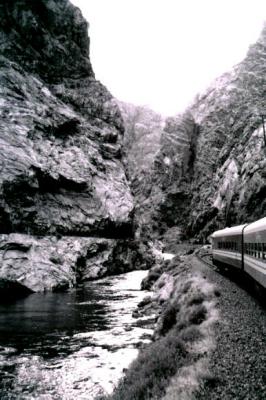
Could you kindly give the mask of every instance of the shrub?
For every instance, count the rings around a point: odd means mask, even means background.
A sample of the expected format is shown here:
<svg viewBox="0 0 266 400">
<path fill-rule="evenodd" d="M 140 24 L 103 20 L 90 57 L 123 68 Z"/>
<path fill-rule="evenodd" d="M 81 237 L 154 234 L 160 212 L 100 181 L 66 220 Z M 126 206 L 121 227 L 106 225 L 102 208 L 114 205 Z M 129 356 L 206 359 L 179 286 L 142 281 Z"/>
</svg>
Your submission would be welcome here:
<svg viewBox="0 0 266 400">
<path fill-rule="evenodd" d="M 155 271 L 151 270 L 146 278 L 145 277 L 141 283 L 141 289 L 144 290 L 149 290 L 152 286 L 157 280 L 161 275 L 161 272 L 157 271 Z"/>
<path fill-rule="evenodd" d="M 132 364 L 125 377 L 120 383 L 112 395 L 106 397 L 102 397 L 98 400 L 106 400 L 110 399 L 115 400 L 147 400 L 153 398 L 160 398 L 162 397 L 171 378 L 184 363 L 186 352 L 182 343 L 178 338 L 175 333 L 171 331 L 168 335 L 155 342 L 150 345 L 149 349 L 142 351 L 137 359 Z"/>
<path fill-rule="evenodd" d="M 205 306 L 201 304 L 201 305 L 194 306 L 189 317 L 189 321 L 193 324 L 199 325 L 200 324 L 206 319 L 207 311 L 206 307 Z"/>
<path fill-rule="evenodd" d="M 166 307 L 161 316 L 161 324 L 158 330 L 159 335 L 164 335 L 176 324 L 177 320 L 177 314 L 179 311 L 179 307 L 177 303 L 176 302 L 172 302 Z"/>
</svg>

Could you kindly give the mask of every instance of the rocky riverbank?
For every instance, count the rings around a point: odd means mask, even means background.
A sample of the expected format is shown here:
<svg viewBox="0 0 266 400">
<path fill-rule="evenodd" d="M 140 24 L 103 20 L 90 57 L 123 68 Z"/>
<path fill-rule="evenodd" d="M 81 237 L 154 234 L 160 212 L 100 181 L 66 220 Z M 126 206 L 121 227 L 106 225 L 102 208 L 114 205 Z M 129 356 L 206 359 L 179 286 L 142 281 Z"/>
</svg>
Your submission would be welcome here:
<svg viewBox="0 0 266 400">
<path fill-rule="evenodd" d="M 8 296 L 16 296 L 16 292 L 21 295 L 24 287 L 25 294 L 31 292 L 57 291 L 64 290 L 86 281 L 109 275 L 119 274 L 137 269 L 145 269 L 153 264 L 153 256 L 144 245 L 134 239 L 123 240 L 85 237 L 58 237 L 54 236 L 36 237 L 31 235 L 15 234 L 0 235 L 0 281 L 2 285 L 0 292 L 0 300 Z"/>
<path fill-rule="evenodd" d="M 242 280 L 238 279 L 237 283 L 211 269 L 204 264 L 193 254 L 189 255 L 184 250 L 172 260 L 157 262 L 142 283 L 144 289 L 152 290 L 151 295 L 144 298 L 134 313 L 135 317 L 149 317 L 147 327 L 154 327 L 153 342 L 143 348 L 139 356 L 130 366 L 123 379 L 108 400 L 137 399 L 151 400 L 200 399 L 223 399 L 238 400 L 245 399 L 263 400 L 266 394 L 265 375 L 265 331 L 266 327 L 265 306 L 259 302 L 242 287 Z"/>
<path fill-rule="evenodd" d="M 220 293 L 216 286 L 207 281 L 205 276 L 198 272 L 192 271 L 191 265 L 193 257 L 187 255 L 183 254 L 176 256 L 171 260 L 158 262 L 156 266 L 151 269 L 147 277 L 142 283 L 142 287 L 146 289 L 152 289 L 153 294 L 143 299 L 135 313 L 135 317 L 151 316 L 154 321 L 154 328 L 153 343 L 143 348 L 138 358 L 133 362 L 115 391 L 108 399 L 112 400 L 123 399 L 157 399 L 172 400 L 177 398 L 188 399 L 198 391 L 204 382 L 210 382 L 213 378 L 212 372 L 209 367 L 210 357 L 216 346 L 215 327 L 219 320 L 219 313 L 217 307 L 217 303 Z"/>
<path fill-rule="evenodd" d="M 143 342 L 149 342 L 152 331 L 136 325 L 136 319 L 132 317 L 132 312 L 140 301 L 148 294 L 144 291 L 140 291 L 140 282 L 148 271 L 134 271 L 125 274 L 109 277 L 86 283 L 64 293 L 34 293 L 26 298 L 0 305 L 0 400 L 37 400 L 41 399 L 62 400 L 93 400 L 101 393 L 110 393 L 122 375 L 123 371 L 138 354 L 138 350 Z"/>
</svg>

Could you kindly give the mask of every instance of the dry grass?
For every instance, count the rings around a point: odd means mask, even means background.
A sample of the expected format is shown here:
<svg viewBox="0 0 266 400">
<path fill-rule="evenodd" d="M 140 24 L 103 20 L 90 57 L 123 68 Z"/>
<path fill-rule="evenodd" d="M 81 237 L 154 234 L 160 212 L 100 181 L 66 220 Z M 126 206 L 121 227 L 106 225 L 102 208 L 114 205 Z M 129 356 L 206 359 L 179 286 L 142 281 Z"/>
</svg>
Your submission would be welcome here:
<svg viewBox="0 0 266 400">
<path fill-rule="evenodd" d="M 124 379 L 120 383 L 112 396 L 101 398 L 101 399 L 124 400 L 140 400 L 156 398 L 161 398 L 165 388 L 168 384 L 172 376 L 174 376 L 178 369 L 183 366 L 187 356 L 187 353 L 182 342 L 177 337 L 176 332 L 172 331 L 168 335 L 153 343 L 147 349 L 142 351 L 137 359 L 133 362 Z"/>
<path fill-rule="evenodd" d="M 162 310 L 158 320 L 154 336 L 157 340 L 141 351 L 138 357 L 131 365 L 112 395 L 100 399 L 105 400 L 159 400 L 190 399 L 192 393 L 198 389 L 202 380 L 212 378 L 208 370 L 208 355 L 215 345 L 213 338 L 213 326 L 218 317 L 215 305 L 215 288 L 199 275 L 193 275 L 185 270 L 175 278 L 174 287 L 168 292 L 168 298 L 163 304 Z M 173 275 L 168 278 L 166 273 L 157 283 L 157 299 L 160 303 L 160 294 L 165 295 L 165 288 L 169 287 L 169 281 L 173 281 Z"/>
</svg>

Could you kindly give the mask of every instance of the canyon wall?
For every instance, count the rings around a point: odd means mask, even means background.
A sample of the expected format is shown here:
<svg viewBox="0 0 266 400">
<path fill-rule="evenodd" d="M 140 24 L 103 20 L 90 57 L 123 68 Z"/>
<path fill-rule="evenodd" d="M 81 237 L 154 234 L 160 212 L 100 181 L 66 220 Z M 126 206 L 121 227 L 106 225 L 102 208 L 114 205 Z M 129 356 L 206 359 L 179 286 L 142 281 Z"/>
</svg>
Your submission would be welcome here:
<svg viewBox="0 0 266 400">
<path fill-rule="evenodd" d="M 60 273 L 53 283 L 46 276 L 49 269 L 60 272 L 60 265 L 66 265 L 64 257 L 69 258 L 68 251 L 78 260 L 80 255 L 78 248 L 75 257 L 75 246 L 66 246 L 56 262 L 53 253 L 64 242 L 61 237 L 90 237 L 86 249 L 86 240 L 81 239 L 82 254 L 88 252 L 95 237 L 95 251 L 100 252 L 99 240 L 104 242 L 104 252 L 109 245 L 111 259 L 113 262 L 113 250 L 117 248 L 118 239 L 129 239 L 133 237 L 133 225 L 134 203 L 121 160 L 121 143 L 124 131 L 123 123 L 119 109 L 110 93 L 95 77 L 89 57 L 88 25 L 80 11 L 67 0 L 0 0 L 0 104 L 1 108 L 0 133 L 1 148 L 0 157 L 0 231 L 1 235 L 0 254 L 0 278 L 17 281 L 30 287 L 29 276 L 35 276 L 34 280 L 40 282 L 34 285 L 34 290 L 48 290 L 61 286 Z M 77 282 L 74 271 L 77 266 L 72 263 L 68 268 L 68 286 Z M 48 251 L 46 273 L 43 268 L 39 249 L 44 247 Z M 107 269 L 101 268 L 102 274 L 107 273 Z M 84 278 L 90 276 L 88 268 Z"/>
<path fill-rule="evenodd" d="M 204 93 L 197 96 L 184 113 L 167 119 L 161 136 L 159 149 L 155 155 L 153 165 L 134 190 L 136 197 L 136 217 L 142 236 L 148 238 L 158 237 L 167 241 L 172 240 L 193 239 L 203 241 L 216 229 L 255 220 L 266 215 L 266 202 L 265 198 L 266 188 L 266 139 L 262 116 L 266 117 L 265 97 L 266 93 L 266 28 L 265 26 L 259 40 L 249 48 L 246 58 L 229 72 L 216 79 Z"/>
</svg>

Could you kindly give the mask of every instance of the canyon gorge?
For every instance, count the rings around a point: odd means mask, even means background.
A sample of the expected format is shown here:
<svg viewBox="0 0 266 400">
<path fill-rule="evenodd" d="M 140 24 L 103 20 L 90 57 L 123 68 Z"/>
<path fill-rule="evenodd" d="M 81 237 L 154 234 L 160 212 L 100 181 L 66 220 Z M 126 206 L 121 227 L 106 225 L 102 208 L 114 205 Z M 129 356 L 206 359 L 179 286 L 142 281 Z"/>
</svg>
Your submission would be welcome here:
<svg viewBox="0 0 266 400">
<path fill-rule="evenodd" d="M 66 1 L 1 1 L 1 153 L 0 157 L 1 177 L 0 231 L 1 287 L 15 283 L 34 291 L 55 290 L 73 286 L 84 280 L 137 268 L 151 267 L 153 259 L 149 244 L 157 238 L 167 244 L 177 241 L 188 240 L 204 242 L 215 229 L 256 219 L 265 213 L 265 128 L 262 123 L 265 110 L 266 29 L 264 28 L 258 41 L 251 46 L 245 59 L 231 71 L 216 79 L 204 93 L 198 95 L 184 113 L 171 117 L 164 117 L 145 107 L 131 105 L 115 99 L 95 77 L 89 55 L 90 40 L 88 36 L 88 26 L 79 9 Z"/>
<path fill-rule="evenodd" d="M 219 276 L 218 285 L 211 283 L 216 272 L 210 272 L 200 264 L 196 254 L 209 255 L 210 235 L 217 229 L 253 221 L 266 215 L 266 24 L 256 43 L 251 45 L 244 60 L 210 84 L 208 88 L 194 98 L 184 112 L 171 116 L 160 115 L 146 106 L 134 105 L 115 98 L 103 84 L 96 79 L 90 57 L 89 23 L 69 0 L 0 0 L 0 296 L 0 332 L 3 336 L 0 343 L 0 398 L 2 389 L 4 398 L 72 400 L 108 396 L 117 384 L 118 390 L 105 399 L 155 399 L 174 400 L 177 392 L 185 400 L 183 388 L 190 397 L 203 381 L 214 386 L 224 385 L 209 374 L 210 355 L 216 347 L 215 330 L 220 322 L 219 305 L 225 300 L 229 304 L 236 291 Z M 263 323 L 262 312 L 253 313 L 253 300 L 249 300 L 251 307 L 247 315 L 256 315 L 257 332 L 261 332 Z M 262 383 L 263 368 L 258 364 L 259 396 L 265 388 Z M 148 390 L 147 397 L 134 397 L 133 392 Z M 262 341 L 259 334 L 250 349 L 260 346 Z M 228 299 L 222 295 L 219 285 L 225 285 Z M 151 378 L 150 367 L 154 361 L 155 379 Z M 247 369 L 247 379 L 253 379 L 255 373 Z M 184 383 L 182 372 L 194 382 Z M 158 378 L 162 369 L 165 373 L 161 382 Z M 256 393 L 256 379 L 251 390 Z M 134 358 L 133 368 L 128 367 Z"/>
</svg>

